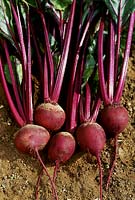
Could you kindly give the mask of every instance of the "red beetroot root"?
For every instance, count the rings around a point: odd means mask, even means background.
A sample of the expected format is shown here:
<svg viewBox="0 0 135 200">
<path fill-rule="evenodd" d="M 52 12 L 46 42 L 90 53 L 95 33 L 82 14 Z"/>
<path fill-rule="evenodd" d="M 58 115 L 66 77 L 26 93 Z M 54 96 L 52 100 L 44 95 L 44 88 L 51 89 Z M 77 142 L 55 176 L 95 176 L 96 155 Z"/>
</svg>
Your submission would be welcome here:
<svg viewBox="0 0 135 200">
<path fill-rule="evenodd" d="M 77 140 L 80 146 L 83 150 L 87 150 L 93 155 L 97 157 L 101 152 L 103 149 L 106 142 L 106 138 L 105 133 L 103 129 L 99 124 L 95 123 L 85 122 L 78 127 L 77 132 Z"/>
<path fill-rule="evenodd" d="M 102 200 L 102 180 L 103 174 L 102 169 L 100 156 L 103 149 L 105 145 L 106 141 L 106 137 L 105 133 L 103 129 L 99 124 L 90 122 L 89 121 L 80 125 L 77 130 L 77 140 L 79 144 L 82 149 L 89 152 L 97 158 L 98 166 L 99 166 L 100 180 L 100 200 Z"/>
<path fill-rule="evenodd" d="M 49 159 L 55 162 L 54 174 L 53 174 L 52 185 L 55 190 L 54 191 L 56 191 L 55 182 L 56 177 L 57 175 L 57 171 L 61 162 L 66 162 L 73 154 L 75 150 L 75 140 L 73 136 L 70 133 L 66 132 L 59 132 L 51 138 L 49 145 L 48 151 L 48 155 Z M 41 180 L 42 172 L 40 174 L 37 182 L 36 193 L 37 198 L 35 199 L 38 199 L 38 191 L 39 185 Z M 56 192 L 55 193 L 53 196 L 55 196 L 57 200 L 58 199 L 57 194 Z"/>
<path fill-rule="evenodd" d="M 43 162 L 41 157 L 39 153 L 39 150 L 41 150 L 45 147 L 48 142 L 50 138 L 50 135 L 48 131 L 43 127 L 36 125 L 30 124 L 28 124 L 26 125 L 16 132 L 15 140 L 14 140 L 17 150 L 21 152 L 22 153 L 28 153 L 37 157 L 37 159 L 40 163 L 43 168 L 43 169 L 45 173 L 48 177 L 49 178 L 52 189 L 53 198 L 57 200 L 58 200 L 57 193 L 54 182 L 53 181 L 49 174 L 45 165 Z M 36 199 L 38 199 L 38 191 L 36 194 Z"/>
<path fill-rule="evenodd" d="M 17 149 L 19 151 L 23 153 L 34 153 L 35 150 L 41 150 L 45 147 L 48 142 L 50 138 L 50 135 L 48 131 L 43 127 L 36 125 L 31 124 L 27 124 L 16 132 L 15 138 L 14 142 Z"/>
<path fill-rule="evenodd" d="M 55 162 L 55 165 L 53 177 L 53 178 L 54 183 L 57 176 L 57 172 L 59 168 L 60 163 L 63 163 L 70 159 L 73 154 L 74 153 L 76 144 L 75 141 L 74 137 L 68 132 L 60 132 L 53 136 L 53 137 L 50 142 L 49 148 L 48 151 L 48 155 L 49 159 Z"/>
<path fill-rule="evenodd" d="M 48 152 L 48 156 L 50 160 L 54 161 L 58 161 L 59 163 L 62 162 L 66 162 L 73 154 L 75 150 L 75 140 L 74 138 L 70 133 L 66 132 L 60 132 L 53 136 L 53 137 L 50 142 Z"/>
<path fill-rule="evenodd" d="M 115 165 L 117 157 L 117 153 L 118 145 L 117 141 L 118 137 L 118 134 L 124 130 L 128 124 L 129 119 L 127 110 L 122 105 L 118 104 L 111 104 L 113 105 L 108 105 L 101 111 L 100 118 L 100 123 L 103 127 L 105 131 L 108 138 L 114 138 L 114 149 L 115 149 L 114 153 L 114 157 L 112 161 L 112 166 L 110 167 L 108 176 L 107 180 L 106 189 L 108 189 Z"/>
<path fill-rule="evenodd" d="M 117 104 L 113 104 L 113 105 L 106 106 L 101 112 L 100 117 L 100 123 L 104 129 L 108 137 L 114 137 L 124 130 L 128 124 L 129 119 L 127 109 L 122 106 Z"/>
<path fill-rule="evenodd" d="M 41 104 L 37 107 L 35 111 L 34 116 L 35 123 L 44 127 L 48 129 L 48 130 L 55 131 L 60 129 L 63 125 L 65 121 L 66 115 L 65 117 L 65 112 L 59 104 L 55 103 L 56 104 L 50 103 L 43 103 Z"/>
</svg>

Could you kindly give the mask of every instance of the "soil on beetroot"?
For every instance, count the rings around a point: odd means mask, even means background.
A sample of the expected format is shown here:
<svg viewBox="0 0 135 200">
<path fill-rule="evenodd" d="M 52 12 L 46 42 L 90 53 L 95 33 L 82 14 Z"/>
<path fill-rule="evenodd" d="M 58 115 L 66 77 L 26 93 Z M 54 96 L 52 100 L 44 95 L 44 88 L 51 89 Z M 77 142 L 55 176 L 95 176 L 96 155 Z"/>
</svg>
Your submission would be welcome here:
<svg viewBox="0 0 135 200">
<path fill-rule="evenodd" d="M 39 164 L 35 159 L 17 152 L 13 142 L 15 132 L 18 128 L 11 116 L 1 85 L 0 86 L 0 200 L 35 200 L 35 187 L 38 175 L 41 168 Z M 129 113 L 130 121 L 126 130 L 121 134 L 119 136 L 118 145 L 119 143 L 118 157 L 110 186 L 109 191 L 103 190 L 103 200 L 135 200 L 135 67 L 135 47 L 132 47 L 131 56 L 129 63 L 128 73 L 122 101 Z M 73 158 L 60 168 L 56 182 L 59 200 L 99 200 L 99 174 L 96 159 L 90 155 L 79 153 L 71 157 Z M 103 182 L 106 183 L 106 177 L 107 177 L 110 159 L 110 154 L 112 157 L 113 149 L 113 141 L 109 141 L 102 154 L 102 160 L 104 171 L 104 175 Z M 40 189 L 40 200 L 52 200 L 50 184 L 47 177 L 44 175 L 41 182 Z M 51 164 L 47 164 L 47 168 L 50 174 L 53 175 L 53 167 Z"/>
</svg>

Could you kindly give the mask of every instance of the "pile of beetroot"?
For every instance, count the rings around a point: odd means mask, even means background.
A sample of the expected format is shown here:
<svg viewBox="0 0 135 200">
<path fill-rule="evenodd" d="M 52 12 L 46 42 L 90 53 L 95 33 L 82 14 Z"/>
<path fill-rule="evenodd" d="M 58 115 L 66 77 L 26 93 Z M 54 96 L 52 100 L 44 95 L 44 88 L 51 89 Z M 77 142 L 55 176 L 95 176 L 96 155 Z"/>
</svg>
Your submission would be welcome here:
<svg viewBox="0 0 135 200">
<path fill-rule="evenodd" d="M 100 200 L 102 200 L 102 181 L 103 173 L 101 163 L 101 153 L 108 139 L 114 139 L 115 154 L 112 166 L 109 172 L 106 186 L 109 187 L 110 180 L 116 160 L 118 135 L 127 127 L 129 119 L 127 110 L 122 105 L 120 101 L 121 99 L 125 82 L 135 20 L 134 8 L 127 16 L 128 3 L 119 0 L 117 11 L 111 10 L 112 5 L 105 6 L 104 1 L 98 2 L 94 1 L 90 3 L 86 1 L 69 1 L 67 6 L 64 5 L 68 11 L 65 18 L 63 9 L 57 8 L 53 1 L 34 1 L 33 5 L 25 2 L 10 0 L 7 5 L 2 1 L 0 8 L 3 12 L 3 19 L 6 29 L 0 29 L 0 79 L 10 108 L 13 116 L 17 123 L 21 128 L 16 132 L 14 142 L 16 147 L 20 152 L 29 154 L 38 159 L 43 169 L 38 179 L 35 199 L 38 200 L 38 189 L 43 171 L 49 178 L 52 189 L 53 198 L 58 200 L 57 192 L 55 182 L 57 171 L 61 163 L 64 163 L 72 157 L 79 149 L 90 153 L 97 158 L 100 175 Z M 40 154 L 44 148 L 49 160 L 55 163 L 54 173 L 53 177 L 50 176 Z M 122 37 L 126 35 L 124 48 L 121 48 Z M 10 11 L 7 15 L 6 5 Z M 127 19 L 123 18 L 124 13 Z M 100 9 L 102 3 L 103 8 Z M 126 29 L 127 33 L 123 33 Z"/>
</svg>

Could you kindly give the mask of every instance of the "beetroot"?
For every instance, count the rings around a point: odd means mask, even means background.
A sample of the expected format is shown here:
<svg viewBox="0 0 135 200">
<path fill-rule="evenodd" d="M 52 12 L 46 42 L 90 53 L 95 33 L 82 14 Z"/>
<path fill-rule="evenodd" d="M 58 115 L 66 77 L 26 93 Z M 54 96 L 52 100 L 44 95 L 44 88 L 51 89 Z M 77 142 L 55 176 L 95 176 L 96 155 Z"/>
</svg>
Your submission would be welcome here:
<svg viewBox="0 0 135 200">
<path fill-rule="evenodd" d="M 58 167 L 59 169 L 59 164 L 67 161 L 73 154 L 75 150 L 75 140 L 73 136 L 68 132 L 60 132 L 58 133 L 52 137 L 52 138 L 49 145 L 48 154 L 49 159 L 55 162 L 55 166 L 54 171 L 52 182 L 53 186 L 54 189 L 56 188 L 55 185 L 55 180 L 57 175 Z M 36 199 L 38 199 L 38 194 L 39 186 L 41 181 L 42 173 L 42 169 L 41 171 L 38 178 L 36 186 Z M 57 195 L 55 191 L 55 190 L 53 191 L 55 192 L 54 195 L 56 199 L 58 199 Z"/>
<path fill-rule="evenodd" d="M 83 150 L 87 150 L 93 155 L 97 157 L 98 157 L 103 149 L 106 142 L 106 138 L 105 133 L 103 129 L 99 124 L 95 123 L 86 122 L 82 124 L 81 124 L 77 130 L 77 140 L 80 146 Z"/>
<path fill-rule="evenodd" d="M 35 123 L 44 127 L 50 130 L 51 130 L 55 131 L 60 129 L 61 128 L 65 121 L 65 112 L 59 104 L 55 103 L 54 104 L 52 103 L 43 103 L 41 104 L 36 108 L 34 116 L 35 120 Z"/>
<path fill-rule="evenodd" d="M 34 156 L 36 156 L 42 167 L 49 179 L 51 184 L 53 195 L 54 198 L 57 199 L 58 199 L 56 191 L 55 186 L 52 179 L 49 174 L 45 166 L 39 153 L 39 150 L 41 150 L 45 147 L 48 142 L 50 138 L 50 135 L 48 131 L 43 127 L 36 125 L 30 124 L 28 124 L 26 125 L 16 132 L 15 139 L 15 145 L 18 151 L 24 153 L 28 153 Z"/>
<path fill-rule="evenodd" d="M 50 142 L 49 148 L 48 151 L 48 156 L 50 160 L 55 161 L 61 162 L 65 162 L 73 155 L 75 148 L 75 142 L 74 138 L 70 133 L 66 132 L 60 132 L 53 136 L 53 137 Z"/>
<path fill-rule="evenodd" d="M 89 122 L 85 122 L 79 126 L 76 133 L 77 135 L 77 140 L 79 144 L 82 149 L 87 151 L 91 153 L 92 155 L 96 156 L 99 168 L 100 174 L 100 200 L 102 200 L 102 180 L 103 174 L 102 169 L 100 156 L 101 152 L 102 151 L 104 147 L 106 142 L 106 138 L 105 133 L 103 129 L 99 124 L 93 122 L 87 121 Z"/>
<path fill-rule="evenodd" d="M 50 134 L 49 133 L 46 129 L 42 127 L 37 125 L 27 124 L 16 132 L 15 141 L 15 145 L 17 149 L 18 150 L 23 153 L 30 153 L 30 154 L 37 150 L 41 150 L 45 147 L 48 142 L 50 138 Z"/>
<path fill-rule="evenodd" d="M 49 159 L 55 162 L 55 166 L 53 176 L 52 182 L 54 190 L 56 188 L 55 186 L 55 182 L 57 174 L 57 173 L 60 163 L 63 163 L 70 159 L 73 154 L 75 150 L 75 146 L 76 146 L 74 137 L 68 132 L 60 132 L 55 135 L 54 135 L 50 141 L 48 149 L 48 155 Z M 41 181 L 42 173 L 42 169 L 41 171 L 38 178 L 36 186 L 36 199 L 38 199 L 38 194 L 39 186 Z M 54 195 L 57 200 L 57 198 L 56 193 L 55 191 Z"/>
<path fill-rule="evenodd" d="M 57 173 L 60 163 L 63 163 L 70 159 L 73 154 L 74 153 L 76 144 L 75 141 L 74 137 L 68 132 L 60 132 L 58 133 L 52 137 L 52 138 L 49 145 L 48 154 L 49 159 L 55 162 L 55 166 L 53 178 L 54 184 L 56 179 Z"/>
<path fill-rule="evenodd" d="M 111 105 L 107 105 L 102 111 L 101 109 L 100 118 L 100 123 L 106 132 L 107 137 L 110 138 L 114 138 L 114 157 L 112 163 L 112 165 L 109 171 L 109 174 L 107 180 L 106 189 L 108 189 L 110 182 L 111 177 L 113 172 L 117 157 L 118 141 L 117 143 L 118 138 L 118 134 L 122 132 L 126 127 L 128 124 L 129 119 L 127 110 L 122 105 L 118 104 L 113 104 Z"/>
<path fill-rule="evenodd" d="M 107 136 L 110 137 L 114 137 L 125 129 L 128 124 L 129 119 L 127 109 L 122 106 L 118 104 L 114 104 L 112 105 L 107 106 L 101 111 L 100 118 L 100 122 L 106 132 Z"/>
</svg>

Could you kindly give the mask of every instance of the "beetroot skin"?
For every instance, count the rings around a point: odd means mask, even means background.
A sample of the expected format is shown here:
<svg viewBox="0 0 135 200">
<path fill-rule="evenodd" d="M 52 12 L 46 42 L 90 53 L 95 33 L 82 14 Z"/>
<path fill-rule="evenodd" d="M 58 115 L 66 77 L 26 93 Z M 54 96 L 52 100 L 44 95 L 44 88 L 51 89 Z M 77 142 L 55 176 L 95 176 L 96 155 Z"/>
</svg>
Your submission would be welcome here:
<svg viewBox="0 0 135 200">
<path fill-rule="evenodd" d="M 48 131 L 43 127 L 36 125 L 28 124 L 26 125 L 16 132 L 15 138 L 14 142 L 17 149 L 19 151 L 23 153 L 34 153 L 35 150 L 41 150 L 45 147 L 48 142 L 50 138 L 50 135 Z"/>
<path fill-rule="evenodd" d="M 85 122 L 78 127 L 77 132 L 77 140 L 80 146 L 83 150 L 87 150 L 93 155 L 97 157 L 98 157 L 103 149 L 106 142 L 106 138 L 105 133 L 103 129 L 99 124 L 95 123 Z"/>
<path fill-rule="evenodd" d="M 70 133 L 66 132 L 60 132 L 58 133 L 52 137 L 52 138 L 49 145 L 48 154 L 49 159 L 53 161 L 58 161 L 59 163 L 61 162 L 65 162 L 70 159 L 70 158 L 73 154 L 75 150 L 75 140 L 74 138 Z"/>
<path fill-rule="evenodd" d="M 100 123 L 102 127 L 103 127 L 106 132 L 106 133 L 108 136 L 109 137 L 114 137 L 125 129 L 128 124 L 129 119 L 127 110 L 123 106 L 115 104 L 113 105 L 106 106 L 101 112 L 100 115 Z"/>
<path fill-rule="evenodd" d="M 63 125 L 65 121 L 65 112 L 59 104 L 55 103 L 56 104 L 50 103 L 43 103 L 41 104 L 37 107 L 35 111 L 34 116 L 35 123 L 44 127 L 50 130 L 55 131 L 60 129 Z"/>
</svg>

